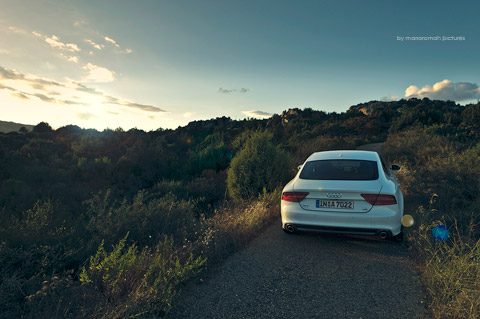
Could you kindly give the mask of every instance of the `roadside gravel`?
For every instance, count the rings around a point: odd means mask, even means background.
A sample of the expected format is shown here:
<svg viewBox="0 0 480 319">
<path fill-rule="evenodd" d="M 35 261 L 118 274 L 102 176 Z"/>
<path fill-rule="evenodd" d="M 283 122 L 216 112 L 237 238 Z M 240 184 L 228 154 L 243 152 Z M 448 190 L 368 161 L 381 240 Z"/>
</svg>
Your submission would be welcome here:
<svg viewBox="0 0 480 319">
<path fill-rule="evenodd" d="M 210 270 L 203 284 L 196 285 L 186 295 L 180 306 L 168 318 L 380 318 L 423 318 L 424 308 L 424 295 L 416 273 L 407 256 L 407 249 L 404 245 L 383 241 L 374 237 L 353 235 L 334 235 L 317 233 L 285 234 L 281 229 L 280 220 L 269 227 L 245 249 L 233 255 L 222 264 Z"/>
</svg>

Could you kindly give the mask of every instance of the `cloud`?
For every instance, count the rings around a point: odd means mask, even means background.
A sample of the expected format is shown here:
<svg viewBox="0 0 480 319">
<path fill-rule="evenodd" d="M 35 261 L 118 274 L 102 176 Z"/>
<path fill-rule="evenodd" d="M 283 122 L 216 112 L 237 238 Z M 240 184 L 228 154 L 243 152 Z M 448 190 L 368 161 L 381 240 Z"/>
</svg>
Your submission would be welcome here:
<svg viewBox="0 0 480 319">
<path fill-rule="evenodd" d="M 37 37 L 42 37 L 44 36 L 40 33 L 35 31 L 32 31 L 32 34 Z"/>
<path fill-rule="evenodd" d="M 44 89 L 44 86 L 49 86 L 64 87 L 63 85 L 55 81 L 47 80 L 40 78 L 36 78 L 28 77 L 21 73 L 15 70 L 11 69 L 7 69 L 0 66 L 0 79 L 17 81 L 20 80 L 27 82 L 32 88 L 41 90 Z"/>
<path fill-rule="evenodd" d="M 49 97 L 45 95 L 40 93 L 35 93 L 37 94 L 31 94 L 34 96 L 45 102 L 53 103 L 57 103 L 56 99 L 51 97 Z"/>
<path fill-rule="evenodd" d="M 8 49 L 0 48 L 0 54 L 10 54 L 10 51 L 6 50 Z"/>
<path fill-rule="evenodd" d="M 116 41 L 109 37 L 105 36 L 104 39 L 105 41 L 115 45 L 116 47 L 120 47 L 117 43 Z"/>
<path fill-rule="evenodd" d="M 30 98 L 24 93 L 20 92 L 16 92 L 12 94 L 14 95 L 14 96 L 21 99 L 26 100 L 30 100 Z"/>
<path fill-rule="evenodd" d="M 252 118 L 260 118 L 264 119 L 269 118 L 274 114 L 256 110 L 252 110 L 250 111 L 242 111 L 242 114 Z"/>
<path fill-rule="evenodd" d="M 89 43 L 93 47 L 98 50 L 102 50 L 104 47 L 104 45 L 102 44 L 98 44 L 92 41 L 93 40 L 85 39 L 85 42 Z"/>
<path fill-rule="evenodd" d="M 394 101 L 398 100 L 398 96 L 396 96 L 389 94 L 389 95 L 381 97 L 380 101 L 387 102 Z"/>
<path fill-rule="evenodd" d="M 114 45 L 115 47 L 120 48 L 120 45 L 113 39 L 105 35 L 104 40 L 107 42 Z M 133 50 L 129 48 L 124 49 L 126 50 L 119 50 L 114 52 L 117 53 L 122 53 L 129 54 L 133 52 Z"/>
<path fill-rule="evenodd" d="M 104 96 L 103 92 L 98 91 L 97 89 L 88 87 L 80 83 L 75 82 L 76 87 L 74 88 L 78 91 L 88 93 L 94 95 Z"/>
<path fill-rule="evenodd" d="M 0 89 L 7 90 L 11 91 L 16 92 L 16 89 L 13 88 L 8 86 L 2 85 L 0 82 Z"/>
<path fill-rule="evenodd" d="M 87 76 L 84 80 L 84 81 L 89 82 L 110 82 L 114 81 L 115 77 L 115 72 L 111 71 L 106 68 L 95 65 L 91 63 L 86 64 L 83 68 L 89 72 Z"/>
<path fill-rule="evenodd" d="M 45 42 L 47 42 L 51 47 L 72 52 L 79 52 L 80 48 L 75 44 L 71 43 L 67 43 L 61 42 L 59 38 L 57 36 L 53 35 L 50 37 L 45 37 Z"/>
<path fill-rule="evenodd" d="M 190 118 L 195 114 L 197 113 L 195 112 L 185 112 L 184 114 L 183 112 L 183 117 L 186 118 Z"/>
<path fill-rule="evenodd" d="M 233 90 L 223 89 L 221 86 L 218 90 L 219 93 L 223 93 L 226 94 L 234 92 L 236 90 Z"/>
<path fill-rule="evenodd" d="M 100 90 L 72 80 L 62 83 L 50 80 L 23 74 L 15 70 L 4 68 L 0 66 L 0 90 L 6 90 L 11 92 L 15 97 L 23 99 L 36 98 L 46 103 L 69 105 L 89 105 L 88 101 L 95 101 L 89 103 L 100 104 L 108 104 L 126 107 L 148 112 L 167 112 L 157 106 L 138 103 L 112 96 Z M 30 86 L 30 90 L 26 89 Z"/>
<path fill-rule="evenodd" d="M 84 20 L 76 20 L 75 22 L 74 20 L 73 26 L 78 27 L 80 27 L 87 24 L 88 23 Z"/>
<path fill-rule="evenodd" d="M 124 100 L 120 100 L 114 97 L 105 95 L 107 99 L 107 103 L 111 104 L 115 104 L 129 107 L 151 112 L 166 112 L 166 111 L 155 106 L 136 103 Z"/>
<path fill-rule="evenodd" d="M 218 90 L 219 93 L 227 94 L 235 92 L 244 93 L 248 92 L 250 90 L 245 88 L 235 89 L 225 89 L 221 87 Z"/>
<path fill-rule="evenodd" d="M 62 53 L 60 55 L 68 61 L 71 62 L 75 63 L 79 63 L 79 57 L 77 56 L 69 56 Z"/>
<path fill-rule="evenodd" d="M 13 32 L 16 33 L 21 34 L 25 34 L 28 33 L 24 30 L 13 26 L 9 26 L 8 29 Z"/>
<path fill-rule="evenodd" d="M 81 120 L 89 120 L 96 117 L 94 114 L 87 112 L 78 112 L 80 113 L 76 113 L 76 117 L 80 119 Z"/>
<path fill-rule="evenodd" d="M 444 79 L 443 81 L 435 83 L 433 86 L 427 85 L 423 86 L 420 90 L 416 85 L 410 85 L 405 91 L 405 98 L 422 98 L 426 97 L 431 99 L 440 100 L 445 100 L 460 101 L 476 99 L 480 98 L 480 89 L 476 83 L 462 82 L 452 83 L 449 79 Z"/>
<path fill-rule="evenodd" d="M 79 62 L 79 58 L 76 56 L 69 56 L 71 57 L 67 57 L 67 60 L 71 62 L 77 63 Z"/>
<path fill-rule="evenodd" d="M 22 74 L 12 69 L 6 69 L 2 67 L 0 67 L 0 78 L 9 79 L 23 79 L 25 76 Z"/>
</svg>

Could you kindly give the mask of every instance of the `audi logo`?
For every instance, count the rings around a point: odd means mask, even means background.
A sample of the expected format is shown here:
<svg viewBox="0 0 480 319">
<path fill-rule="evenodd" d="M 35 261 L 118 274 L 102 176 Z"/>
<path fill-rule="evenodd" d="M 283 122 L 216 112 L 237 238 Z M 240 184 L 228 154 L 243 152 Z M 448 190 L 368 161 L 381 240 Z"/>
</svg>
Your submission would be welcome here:
<svg viewBox="0 0 480 319">
<path fill-rule="evenodd" d="M 328 193 L 326 194 L 327 198 L 341 198 L 342 196 L 342 194 L 340 193 Z"/>
</svg>

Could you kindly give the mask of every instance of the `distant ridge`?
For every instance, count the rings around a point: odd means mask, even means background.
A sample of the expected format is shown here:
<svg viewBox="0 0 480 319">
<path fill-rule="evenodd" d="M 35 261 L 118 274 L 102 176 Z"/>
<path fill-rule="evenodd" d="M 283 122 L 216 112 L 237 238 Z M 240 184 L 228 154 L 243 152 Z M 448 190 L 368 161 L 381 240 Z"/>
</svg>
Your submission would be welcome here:
<svg viewBox="0 0 480 319">
<path fill-rule="evenodd" d="M 25 127 L 28 131 L 32 131 L 34 125 L 30 125 L 17 123 L 6 121 L 0 121 L 0 132 L 5 133 L 14 132 L 18 132 L 21 127 Z"/>
</svg>

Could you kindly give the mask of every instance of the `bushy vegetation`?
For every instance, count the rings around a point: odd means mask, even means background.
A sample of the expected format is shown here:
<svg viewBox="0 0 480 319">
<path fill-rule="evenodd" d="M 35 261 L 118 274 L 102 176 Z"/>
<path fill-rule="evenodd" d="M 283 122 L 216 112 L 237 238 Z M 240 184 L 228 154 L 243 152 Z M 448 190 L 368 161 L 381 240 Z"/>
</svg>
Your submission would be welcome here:
<svg viewBox="0 0 480 319">
<path fill-rule="evenodd" d="M 480 220 L 479 210 L 480 206 L 480 144 L 465 136 L 441 134 L 432 127 L 417 127 L 390 136 L 385 145 L 385 150 L 388 157 L 398 159 L 404 168 L 397 175 L 406 194 L 406 198 L 416 222 L 415 226 L 407 230 L 411 250 L 422 274 L 422 279 L 428 293 L 430 310 L 433 318 L 478 318 L 480 314 L 480 227 L 478 227 Z M 435 240 L 431 231 L 438 225 L 445 225 L 451 235 L 444 241 Z M 469 131 L 468 135 L 473 135 L 478 133 Z M 475 129 L 469 126 L 468 130 Z"/>
<path fill-rule="evenodd" d="M 403 165 L 400 176 L 408 202 L 415 202 L 417 226 L 408 234 L 413 252 L 421 257 L 426 284 L 432 296 L 432 308 L 437 317 L 478 317 L 478 266 L 478 217 L 480 178 L 479 105 L 460 106 L 450 102 L 411 99 L 392 102 L 370 102 L 353 106 L 346 113 L 327 113 L 310 109 L 291 109 L 269 119 L 234 121 L 226 117 L 195 122 L 177 129 L 146 132 L 139 130 L 87 130 L 71 125 L 53 130 L 47 123 L 40 123 L 30 131 L 0 133 L 0 310 L 0 317 L 11 318 L 92 318 L 157 317 L 167 313 L 174 307 L 185 284 L 197 277 L 199 272 L 245 245 L 267 224 L 278 218 L 281 187 L 312 152 L 333 149 L 350 149 L 363 144 L 387 140 L 385 147 L 388 157 Z M 428 232 L 439 221 L 452 228 L 450 239 L 442 243 L 434 241 Z M 437 194 L 431 206 L 429 201 L 433 194 Z"/>
<path fill-rule="evenodd" d="M 243 201 L 258 195 L 265 188 L 269 193 L 288 179 L 289 160 L 286 153 L 277 146 L 272 143 L 272 135 L 260 132 L 253 132 L 245 141 L 244 145 L 234 158 L 228 171 L 227 183 L 229 192 L 232 198 L 238 202 Z"/>
</svg>

